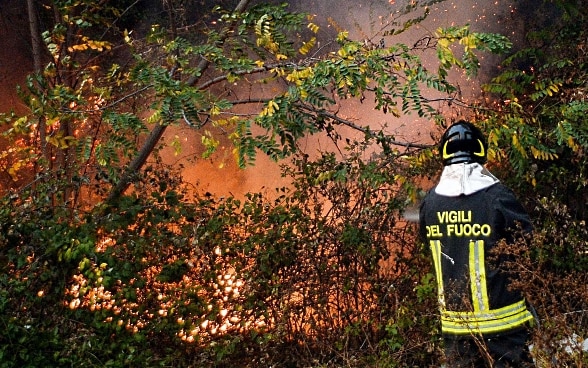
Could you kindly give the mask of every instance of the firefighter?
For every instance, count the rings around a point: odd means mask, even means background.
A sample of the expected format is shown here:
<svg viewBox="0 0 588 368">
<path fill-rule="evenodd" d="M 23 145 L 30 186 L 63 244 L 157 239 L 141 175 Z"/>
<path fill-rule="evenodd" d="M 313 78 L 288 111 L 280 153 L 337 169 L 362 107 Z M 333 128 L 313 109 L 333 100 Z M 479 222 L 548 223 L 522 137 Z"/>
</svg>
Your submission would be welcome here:
<svg viewBox="0 0 588 368">
<path fill-rule="evenodd" d="M 501 270 L 501 256 L 488 257 L 498 241 L 504 239 L 511 243 L 519 231 L 530 232 L 532 227 L 529 217 L 511 190 L 504 185 L 484 167 L 487 154 L 487 142 L 481 131 L 470 122 L 459 121 L 448 128 L 442 137 L 439 150 L 444 167 L 438 184 L 429 191 L 421 204 L 419 214 L 420 234 L 431 250 L 438 286 L 438 293 L 444 348 L 448 367 L 533 367 L 527 344 L 529 339 L 528 326 L 534 318 L 521 294 L 509 287 L 509 275 Z"/>
</svg>

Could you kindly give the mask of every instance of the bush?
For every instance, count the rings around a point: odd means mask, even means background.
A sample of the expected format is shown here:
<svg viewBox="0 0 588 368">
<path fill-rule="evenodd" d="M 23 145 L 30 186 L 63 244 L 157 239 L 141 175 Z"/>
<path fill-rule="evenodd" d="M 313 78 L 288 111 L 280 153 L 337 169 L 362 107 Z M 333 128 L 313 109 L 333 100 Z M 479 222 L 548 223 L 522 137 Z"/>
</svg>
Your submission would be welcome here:
<svg viewBox="0 0 588 368">
<path fill-rule="evenodd" d="M 550 198 L 542 198 L 533 212 L 540 220 L 535 222 L 536 230 L 532 236 L 522 239 L 515 245 L 501 244 L 496 251 L 511 256 L 514 261 L 507 265 L 517 280 L 512 287 L 522 290 L 530 304 L 537 311 L 538 323 L 533 330 L 534 355 L 536 360 L 541 363 L 541 367 L 584 367 L 588 362 L 588 354 L 585 350 L 584 341 L 588 336 L 588 291 L 586 287 L 588 271 L 588 232 L 584 222 L 575 220 L 567 207 Z"/>
</svg>

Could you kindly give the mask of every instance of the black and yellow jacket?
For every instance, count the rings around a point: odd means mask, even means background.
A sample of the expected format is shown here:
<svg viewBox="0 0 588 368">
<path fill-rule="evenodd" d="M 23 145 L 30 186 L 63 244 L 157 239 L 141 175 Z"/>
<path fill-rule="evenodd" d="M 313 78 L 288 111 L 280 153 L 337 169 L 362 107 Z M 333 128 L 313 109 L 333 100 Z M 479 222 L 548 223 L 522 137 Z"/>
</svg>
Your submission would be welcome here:
<svg viewBox="0 0 588 368">
<path fill-rule="evenodd" d="M 436 273 L 443 334 L 452 336 L 479 335 L 492 335 L 517 330 L 533 318 L 521 294 L 509 289 L 509 277 L 500 270 L 501 257 L 487 258 L 488 254 L 500 239 L 512 240 L 517 228 L 531 232 L 531 223 L 527 214 L 511 190 L 503 185 L 480 164 L 461 164 L 446 166 L 438 185 L 428 193 L 421 205 L 419 216 L 421 237 L 430 245 Z"/>
</svg>

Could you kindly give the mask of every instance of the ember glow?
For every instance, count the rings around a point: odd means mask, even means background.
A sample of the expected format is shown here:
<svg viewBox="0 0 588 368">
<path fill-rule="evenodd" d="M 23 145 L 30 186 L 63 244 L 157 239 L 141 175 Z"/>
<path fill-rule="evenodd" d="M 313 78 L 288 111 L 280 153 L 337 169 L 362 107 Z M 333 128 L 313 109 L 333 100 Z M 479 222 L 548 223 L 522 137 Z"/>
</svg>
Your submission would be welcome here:
<svg viewBox="0 0 588 368">
<path fill-rule="evenodd" d="M 178 329 L 176 336 L 186 343 L 194 343 L 230 332 L 244 332 L 253 329 L 261 330 L 269 325 L 265 317 L 252 318 L 248 311 L 238 306 L 242 305 L 241 292 L 246 286 L 246 282 L 229 267 L 219 273 L 215 281 L 207 285 L 203 285 L 196 265 L 203 260 L 195 258 L 185 262 L 192 269 L 178 281 L 170 282 L 159 281 L 158 276 L 162 271 L 162 267 L 158 265 L 148 266 L 140 277 L 145 278 L 150 287 L 146 288 L 138 287 L 133 290 L 134 295 L 131 300 L 119 295 L 123 285 L 121 280 L 116 280 L 113 286 L 105 287 L 105 278 L 111 277 L 112 269 L 105 263 L 98 265 L 88 260 L 80 262 L 80 273 L 73 276 L 65 293 L 64 306 L 70 309 L 85 309 L 95 312 L 103 311 L 106 315 L 105 323 L 114 324 L 132 333 L 136 333 L 148 327 L 150 323 L 164 319 L 173 321 Z M 180 306 L 188 308 L 195 298 L 185 295 L 195 290 L 197 301 L 209 300 L 201 314 L 184 313 L 178 311 L 178 301 L 182 301 Z M 103 253 L 109 247 L 118 246 L 112 238 L 103 238 L 97 249 Z M 213 252 L 215 257 L 221 257 L 224 250 L 217 246 Z M 137 282 L 135 278 L 127 282 L 132 285 Z"/>
</svg>

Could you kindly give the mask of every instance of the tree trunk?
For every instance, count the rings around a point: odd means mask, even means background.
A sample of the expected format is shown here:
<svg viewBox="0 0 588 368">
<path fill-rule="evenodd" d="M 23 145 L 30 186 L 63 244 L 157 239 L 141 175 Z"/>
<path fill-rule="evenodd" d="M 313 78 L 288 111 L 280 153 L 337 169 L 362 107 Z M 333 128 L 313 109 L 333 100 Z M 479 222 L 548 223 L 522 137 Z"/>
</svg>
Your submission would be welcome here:
<svg viewBox="0 0 588 368">
<path fill-rule="evenodd" d="M 37 72 L 41 71 L 42 66 L 41 55 L 41 49 L 40 47 L 41 43 L 39 27 L 38 19 L 36 10 L 34 0 L 27 0 L 27 5 L 29 24 L 29 28 L 31 36 L 32 51 L 33 55 L 34 67 L 34 71 Z"/>
<path fill-rule="evenodd" d="M 29 29 L 31 37 L 32 54 L 33 58 L 34 73 L 40 73 L 42 69 L 41 42 L 38 17 L 35 5 L 35 0 L 27 0 L 27 8 L 29 24 Z M 40 141 L 41 153 L 44 158 L 49 159 L 49 156 L 47 151 L 46 130 L 46 126 L 44 117 L 40 117 L 38 123 L 39 139 Z"/>
</svg>

